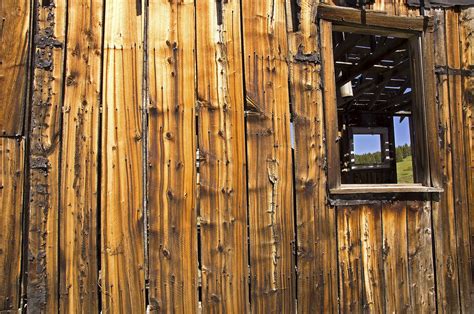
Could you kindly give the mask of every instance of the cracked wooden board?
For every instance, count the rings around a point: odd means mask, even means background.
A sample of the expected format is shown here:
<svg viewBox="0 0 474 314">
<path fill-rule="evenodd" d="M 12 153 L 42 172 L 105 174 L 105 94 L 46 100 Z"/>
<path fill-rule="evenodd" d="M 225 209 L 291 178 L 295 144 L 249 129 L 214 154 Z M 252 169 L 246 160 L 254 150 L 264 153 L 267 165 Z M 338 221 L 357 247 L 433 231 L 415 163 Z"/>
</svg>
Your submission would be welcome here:
<svg viewBox="0 0 474 314">
<path fill-rule="evenodd" d="M 122 1 L 107 1 L 105 8 L 104 59 L 104 66 L 102 82 L 103 100 L 102 134 L 101 197 L 101 275 L 102 312 L 145 312 L 145 289 L 144 230 L 143 185 L 142 118 L 143 46 L 144 17 L 142 2 Z"/>
<path fill-rule="evenodd" d="M 0 219 L 0 269 L 3 269 L 0 273 L 0 312 L 8 312 L 17 310 L 20 302 L 20 279 L 22 243 L 22 225 L 23 203 L 24 163 L 24 141 L 10 138 L 0 138 L 0 211 L 2 214 L 2 219 Z"/>
<path fill-rule="evenodd" d="M 57 312 L 59 307 L 59 297 L 58 293 L 59 283 L 58 259 L 59 233 L 58 227 L 59 209 L 60 145 L 61 131 L 62 86 L 64 74 L 63 70 L 65 43 L 66 1 L 50 1 L 37 4 L 36 18 L 35 51 L 31 112 L 29 164 L 29 184 L 30 188 L 29 211 L 28 274 L 27 290 L 28 300 L 28 310 L 32 312 Z"/>
<path fill-rule="evenodd" d="M 98 176 L 99 122 L 102 50 L 102 1 L 94 0 L 69 1 L 68 12 L 67 60 L 66 64 L 63 119 L 63 132 L 61 165 L 62 181 L 61 179 L 60 212 L 60 308 L 60 312 L 85 312 L 92 313 L 98 311 L 98 276 L 99 258 L 97 250 L 100 245 L 97 241 L 98 237 Z"/>
<path fill-rule="evenodd" d="M 203 312 L 230 312 L 241 313 L 249 311 L 248 294 L 247 217 L 245 135 L 244 112 L 242 51 L 241 44 L 240 1 L 231 0 L 224 2 L 201 1 L 197 2 L 197 63 L 198 134 L 199 154 L 199 202 L 201 235 L 202 303 Z"/>
<path fill-rule="evenodd" d="M 247 116 L 248 193 L 249 208 L 251 294 L 251 311 L 262 312 L 270 312 L 274 311 L 291 312 L 295 309 L 295 295 L 294 246 L 292 161 L 291 152 L 288 78 L 286 21 L 284 1 L 254 1 L 246 0 L 242 2 L 244 59 Z"/>
<path fill-rule="evenodd" d="M 149 131 L 148 154 L 149 219 L 150 310 L 154 312 L 175 312 L 192 313 L 198 310 L 197 292 L 198 288 L 197 257 L 196 180 L 195 85 L 195 9 L 193 0 L 176 1 L 158 0 L 149 0 L 149 25 L 148 29 L 149 71 Z"/>
</svg>

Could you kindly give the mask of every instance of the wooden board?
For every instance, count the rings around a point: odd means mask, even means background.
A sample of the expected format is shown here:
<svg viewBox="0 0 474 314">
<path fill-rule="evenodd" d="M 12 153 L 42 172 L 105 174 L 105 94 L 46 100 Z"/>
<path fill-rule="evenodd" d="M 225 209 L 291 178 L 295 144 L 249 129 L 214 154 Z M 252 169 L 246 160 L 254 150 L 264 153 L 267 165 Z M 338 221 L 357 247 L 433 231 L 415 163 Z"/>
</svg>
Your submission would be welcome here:
<svg viewBox="0 0 474 314">
<path fill-rule="evenodd" d="M 25 111 L 25 94 L 27 83 L 27 67 L 26 65 L 30 48 L 29 43 L 30 16 L 31 12 L 30 5 L 31 1 L 27 0 L 3 0 L 0 5 L 0 85 L 0 98 L 2 101 L 0 108 L 0 136 L 11 136 L 23 134 L 23 114 Z"/>
<path fill-rule="evenodd" d="M 132 312 L 141 313 L 145 312 L 144 235 L 143 180 L 142 123 L 141 119 L 143 71 L 143 38 L 144 24 L 143 3 L 131 1 L 107 1 L 105 8 L 104 65 L 102 81 L 103 103 L 101 155 L 101 275 L 102 312 Z"/>
<path fill-rule="evenodd" d="M 432 313 L 436 311 L 434 273 L 432 243 L 431 214 L 431 202 L 411 201 L 407 203 L 407 221 L 408 243 L 408 267 L 411 307 L 409 309 L 417 313 Z"/>
<path fill-rule="evenodd" d="M 472 258 L 474 255 L 474 113 L 474 76 L 463 75 L 462 79 L 463 89 L 463 116 L 464 138 L 464 142 L 467 166 L 466 168 L 467 180 L 468 202 L 469 202 L 470 226 L 471 268 L 471 274 L 472 282 L 474 283 L 474 261 Z M 474 8 L 470 7 L 462 11 L 459 18 L 460 22 L 461 61 L 461 68 L 465 70 L 471 69 L 474 63 Z M 471 283 L 471 299 L 474 295 L 474 284 Z"/>
<path fill-rule="evenodd" d="M 287 53 L 287 39 L 284 1 L 258 1 L 244 0 L 242 5 L 246 100 L 247 118 L 248 193 L 249 209 L 251 292 L 251 310 L 257 312 L 293 312 L 295 307 L 295 282 L 294 259 L 292 248 L 294 239 L 293 212 L 293 193 L 289 103 Z"/>
<path fill-rule="evenodd" d="M 27 288 L 28 302 L 28 310 L 35 313 L 44 312 L 53 313 L 58 311 L 59 289 L 58 253 L 59 239 L 58 221 L 59 215 L 60 146 L 61 134 L 61 120 L 64 52 L 66 5 L 65 1 L 37 3 L 36 18 L 35 53 L 31 110 L 31 123 L 29 133 L 30 140 L 29 155 L 29 180 L 30 192 L 29 207 L 28 276 Z"/>
<path fill-rule="evenodd" d="M 197 225 L 195 208 L 196 204 L 196 179 L 195 94 L 195 30 L 194 1 L 190 0 L 179 1 L 151 0 L 149 4 L 149 26 L 148 31 L 150 94 L 149 115 L 148 172 L 149 200 L 149 231 L 150 311 L 192 313 L 198 309 L 197 296 Z"/>
<path fill-rule="evenodd" d="M 320 87 L 321 79 L 321 66 L 317 61 L 319 57 L 318 34 L 316 25 L 313 21 L 316 3 L 310 0 L 304 0 L 299 2 L 299 25 L 292 25 L 296 31 L 288 34 L 291 57 L 290 70 L 290 87 L 294 135 L 294 155 L 296 212 L 297 252 L 297 287 L 298 311 L 305 312 L 315 312 L 319 311 L 338 312 L 336 240 L 335 208 L 326 205 L 326 185 L 327 179 L 325 170 L 324 119 L 322 92 Z M 300 61 L 302 56 L 309 60 L 313 57 L 314 62 Z M 287 10 L 287 22 L 291 19 Z M 298 12 L 291 12 L 292 16 Z"/>
<path fill-rule="evenodd" d="M 452 168 L 451 131 L 449 108 L 449 99 L 447 75 L 443 74 L 438 74 L 436 78 L 438 121 L 438 136 L 440 148 L 440 155 L 441 175 L 444 191 L 442 194 L 439 202 L 432 202 L 432 209 L 435 251 L 437 295 L 438 310 L 445 313 L 455 313 L 460 312 L 458 278 L 455 219 L 454 206 Z M 435 65 L 446 65 L 446 44 L 444 22 L 445 20 L 444 11 L 438 10 L 435 13 L 434 51 Z"/>
<path fill-rule="evenodd" d="M 465 156 L 463 117 L 462 88 L 462 83 L 461 76 L 457 75 L 448 75 L 449 95 L 449 113 L 451 126 L 452 142 L 452 170 L 454 202 L 454 208 L 456 220 L 457 247 L 458 253 L 458 269 L 461 310 L 467 313 L 471 307 L 471 299 L 470 294 L 472 284 L 470 258 L 470 239 L 469 220 L 465 218 L 470 216 L 469 215 L 466 169 L 467 163 Z M 447 66 L 458 70 L 461 66 L 460 61 L 461 57 L 459 43 L 459 13 L 449 10 L 445 10 L 445 25 L 446 29 L 445 34 L 447 43 L 446 48 L 446 56 Z"/>
<path fill-rule="evenodd" d="M 68 10 L 66 75 L 64 94 L 63 127 L 61 169 L 60 222 L 60 312 L 85 312 L 92 313 L 98 311 L 98 250 L 97 236 L 98 174 L 99 116 L 100 106 L 102 39 L 102 1 L 94 0 L 82 0 L 69 3 Z"/>
<path fill-rule="evenodd" d="M 382 313 L 385 307 L 384 294 L 385 290 L 385 286 L 383 268 L 383 252 L 382 229 L 382 208 L 381 204 L 375 204 L 371 206 L 361 206 L 360 211 L 359 224 L 360 222 L 361 250 L 362 278 L 363 284 L 363 295 L 362 300 L 366 301 L 363 305 L 364 310 L 374 313 Z"/>
<path fill-rule="evenodd" d="M 361 258 L 361 251 L 360 214 L 361 206 L 353 207 L 340 207 L 337 211 L 337 229 L 339 277 L 339 294 L 341 311 L 345 313 L 361 313 L 366 300 L 363 294 L 362 269 Z"/>
<path fill-rule="evenodd" d="M 225 2 L 201 1 L 197 3 L 197 66 L 198 135 L 199 155 L 199 200 L 201 235 L 202 307 L 203 312 L 232 312 L 241 313 L 249 311 L 248 294 L 247 219 L 246 168 L 243 81 L 240 12 L 240 2 L 235 0 Z"/>
<path fill-rule="evenodd" d="M 0 312 L 16 311 L 19 307 L 20 295 L 20 288 L 21 284 L 20 279 L 22 243 L 22 225 L 23 203 L 24 165 L 24 141 L 8 138 L 0 138 L 0 211 L 2 215 L 0 222 L 0 269 L 3 269 L 0 273 Z"/>
<path fill-rule="evenodd" d="M 408 274 L 407 221 L 406 202 L 397 202 L 391 203 L 384 203 L 382 208 L 383 244 L 383 249 L 382 253 L 385 284 L 385 309 L 387 313 L 407 312 L 410 308 L 410 302 Z"/>
</svg>

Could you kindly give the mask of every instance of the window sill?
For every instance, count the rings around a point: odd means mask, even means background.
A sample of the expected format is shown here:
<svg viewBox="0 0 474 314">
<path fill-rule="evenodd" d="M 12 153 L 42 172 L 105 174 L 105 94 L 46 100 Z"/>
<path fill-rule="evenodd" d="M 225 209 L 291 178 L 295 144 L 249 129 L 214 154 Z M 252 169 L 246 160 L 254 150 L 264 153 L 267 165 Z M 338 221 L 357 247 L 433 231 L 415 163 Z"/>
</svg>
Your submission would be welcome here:
<svg viewBox="0 0 474 314">
<path fill-rule="evenodd" d="M 366 194 L 385 194 L 398 193 L 396 194 L 405 193 L 440 193 L 444 191 L 442 188 L 439 188 L 424 186 L 421 184 L 342 184 L 339 188 L 330 189 L 330 194 L 335 195 L 343 195 Z"/>
</svg>

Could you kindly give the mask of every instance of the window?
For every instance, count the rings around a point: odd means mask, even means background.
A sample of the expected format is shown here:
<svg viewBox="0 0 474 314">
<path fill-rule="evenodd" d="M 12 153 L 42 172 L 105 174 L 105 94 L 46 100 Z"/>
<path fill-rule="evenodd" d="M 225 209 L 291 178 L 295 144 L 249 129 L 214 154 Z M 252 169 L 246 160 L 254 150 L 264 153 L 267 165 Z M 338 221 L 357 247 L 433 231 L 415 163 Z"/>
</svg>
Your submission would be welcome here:
<svg viewBox="0 0 474 314">
<path fill-rule="evenodd" d="M 428 153 L 428 144 L 437 145 L 436 137 L 427 135 L 436 133 L 433 95 L 426 95 L 426 89 L 433 88 L 434 80 L 432 59 L 429 54 L 425 57 L 423 48 L 429 38 L 424 34 L 429 27 L 429 20 L 421 17 L 398 17 L 334 6 L 321 5 L 318 9 L 320 24 L 322 61 L 328 164 L 328 183 L 332 194 L 343 194 L 350 190 L 355 193 L 374 192 L 386 193 L 397 192 L 439 192 L 436 154 Z"/>
</svg>

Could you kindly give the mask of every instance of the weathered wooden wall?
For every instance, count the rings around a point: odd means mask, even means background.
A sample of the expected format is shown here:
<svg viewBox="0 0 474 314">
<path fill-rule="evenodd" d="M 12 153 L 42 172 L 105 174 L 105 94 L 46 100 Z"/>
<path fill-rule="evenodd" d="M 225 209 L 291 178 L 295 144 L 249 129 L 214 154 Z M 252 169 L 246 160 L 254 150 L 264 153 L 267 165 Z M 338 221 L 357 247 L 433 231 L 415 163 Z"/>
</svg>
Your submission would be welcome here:
<svg viewBox="0 0 474 314">
<path fill-rule="evenodd" d="M 424 70 L 425 77 L 436 81 L 436 90 L 431 92 L 430 113 L 436 116 L 438 135 L 431 138 L 432 155 L 441 157 L 430 164 L 434 183 L 445 188 L 439 199 L 380 201 L 358 206 L 334 206 L 329 202 L 326 151 L 324 92 L 321 76 L 321 50 L 333 48 L 328 40 L 328 24 L 315 21 L 318 0 L 206 1 L 3 0 L 0 4 L 0 100 L 0 208 L 3 212 L 0 229 L 0 311 L 15 311 L 21 307 L 31 312 L 197 312 L 296 312 L 469 312 L 474 305 L 474 181 L 473 54 L 474 8 L 431 9 L 424 12 L 434 18 L 434 32 L 424 34 L 432 39 L 435 45 L 423 47 L 425 56 L 433 58 L 437 68 Z M 402 0 L 379 0 L 367 8 L 401 16 L 420 16 L 420 9 L 407 7 Z M 291 122 L 295 133 L 294 150 L 291 144 Z M 344 1 L 325 1 L 341 5 Z"/>
</svg>

